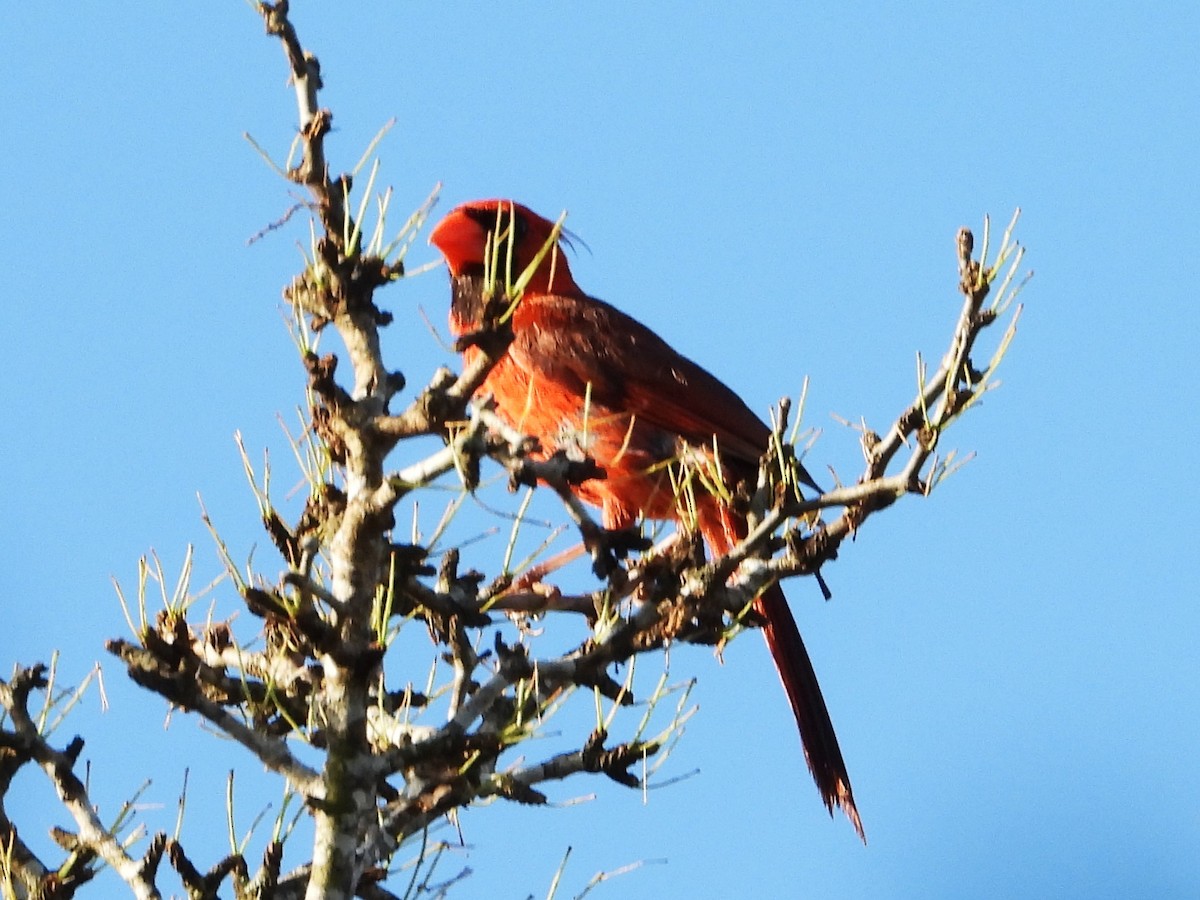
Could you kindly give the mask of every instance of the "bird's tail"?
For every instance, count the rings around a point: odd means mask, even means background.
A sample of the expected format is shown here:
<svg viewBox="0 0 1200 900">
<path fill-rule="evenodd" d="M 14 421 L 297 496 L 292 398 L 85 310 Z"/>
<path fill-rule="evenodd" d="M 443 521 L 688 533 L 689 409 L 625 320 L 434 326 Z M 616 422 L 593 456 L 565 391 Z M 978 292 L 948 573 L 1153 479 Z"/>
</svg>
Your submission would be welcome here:
<svg viewBox="0 0 1200 900">
<path fill-rule="evenodd" d="M 811 661 L 783 591 L 778 585 L 773 585 L 755 601 L 755 609 L 766 620 L 762 630 L 797 723 L 807 764 L 826 806 L 832 814 L 835 804 L 843 809 L 865 844 L 865 834 L 855 802 L 848 774 L 831 720 Z"/>
<path fill-rule="evenodd" d="M 865 842 L 865 833 L 856 807 L 848 774 L 831 720 L 810 658 L 781 586 L 774 584 L 755 600 L 754 607 L 764 620 L 762 631 L 796 720 L 806 761 L 824 802 L 832 815 L 835 804 L 845 812 L 859 836 Z M 745 534 L 745 525 L 726 509 L 722 509 L 715 522 L 701 517 L 701 530 L 713 553 L 724 553 Z"/>
</svg>

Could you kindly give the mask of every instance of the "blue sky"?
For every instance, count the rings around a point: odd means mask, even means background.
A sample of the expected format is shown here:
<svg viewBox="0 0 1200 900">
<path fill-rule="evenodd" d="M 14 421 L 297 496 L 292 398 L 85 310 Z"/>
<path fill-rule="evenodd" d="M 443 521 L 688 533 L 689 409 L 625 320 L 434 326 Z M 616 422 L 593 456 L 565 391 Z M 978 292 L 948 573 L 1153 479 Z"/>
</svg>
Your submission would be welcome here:
<svg viewBox="0 0 1200 900">
<path fill-rule="evenodd" d="M 1194 449 L 1200 441 L 1193 359 L 1197 336 L 1190 254 L 1197 244 L 1200 13 L 1194 4 L 864 4 L 825 13 L 766 3 L 716 10 L 687 5 L 295 4 L 294 19 L 324 67 L 335 167 L 350 168 L 385 120 L 398 119 L 381 152 L 395 210 L 411 209 L 442 181 L 441 211 L 472 197 L 508 195 L 567 222 L 589 245 L 571 262 L 581 285 L 653 326 L 762 410 L 810 377 L 807 422 L 823 431 L 810 468 L 857 472 L 857 441 L 831 414 L 883 427 L 913 395 L 915 353 L 938 357 L 956 312 L 953 233 L 1024 208 L 1019 233 L 1036 274 L 1000 389 L 947 438 L 978 457 L 927 501 L 912 499 L 872 521 L 826 572 L 836 596 L 828 605 L 804 582 L 788 589 L 838 728 L 871 845 L 862 848 L 846 821 L 828 820 L 805 771 L 790 716 L 757 636 L 735 642 L 721 667 L 700 647 L 672 653 L 673 677 L 699 676 L 699 711 L 659 779 L 698 772 L 648 796 L 582 781 L 550 788 L 556 801 L 598 791 L 594 801 L 549 811 L 492 806 L 463 814 L 464 849 L 445 864 L 475 870 L 464 896 L 544 896 L 564 848 L 574 846 L 560 896 L 573 896 L 595 872 L 653 859 L 597 896 L 1191 897 L 1200 892 L 1200 779 L 1194 757 L 1200 727 Z M 195 543 L 199 582 L 220 571 L 198 511 L 197 491 L 239 558 L 265 544 L 231 435 L 241 429 L 253 457 L 270 447 L 281 485 L 295 479 L 277 421 L 302 399 L 303 374 L 282 325 L 280 290 L 298 268 L 302 226 L 247 247 L 245 240 L 287 210 L 290 192 L 241 137 L 244 131 L 282 159 L 296 126 L 282 55 L 245 3 L 5 6 L 0 34 L 6 211 L 0 327 L 8 355 L 0 659 L 30 662 L 61 648 L 68 682 L 104 660 L 110 711 L 91 696 L 68 725 L 87 736 L 92 780 L 108 817 L 144 780 L 149 827 L 171 829 L 183 764 L 192 766 L 188 814 L 198 858 L 215 858 L 201 824 L 223 814 L 224 772 L 238 757 L 203 729 L 127 687 L 101 642 L 127 632 L 109 578 L 133 585 L 138 556 L 154 547 L 172 568 Z M 387 338 L 388 360 L 418 386 L 449 357 L 424 326 L 419 309 L 441 328 L 448 296 L 444 275 L 436 271 L 380 295 L 398 319 Z M 240 829 L 280 791 L 246 765 Z M 52 809 L 49 790 L 27 778 L 9 811 Z M 221 612 L 237 608 L 227 583 L 214 592 Z M 473 547 L 484 567 L 496 544 Z M 422 242 L 411 261 L 435 258 Z"/>
</svg>

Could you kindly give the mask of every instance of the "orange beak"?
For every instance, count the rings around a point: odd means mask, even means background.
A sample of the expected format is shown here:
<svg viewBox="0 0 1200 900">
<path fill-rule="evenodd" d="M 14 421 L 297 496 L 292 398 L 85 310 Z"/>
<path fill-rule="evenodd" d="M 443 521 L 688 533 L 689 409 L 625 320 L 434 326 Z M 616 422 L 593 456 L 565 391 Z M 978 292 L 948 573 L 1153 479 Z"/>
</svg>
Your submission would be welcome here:
<svg viewBox="0 0 1200 900">
<path fill-rule="evenodd" d="M 436 225 L 429 236 L 429 243 L 437 248 L 445 258 L 452 275 L 459 275 L 469 265 L 483 265 L 488 232 L 460 208 L 452 211 Z"/>
</svg>

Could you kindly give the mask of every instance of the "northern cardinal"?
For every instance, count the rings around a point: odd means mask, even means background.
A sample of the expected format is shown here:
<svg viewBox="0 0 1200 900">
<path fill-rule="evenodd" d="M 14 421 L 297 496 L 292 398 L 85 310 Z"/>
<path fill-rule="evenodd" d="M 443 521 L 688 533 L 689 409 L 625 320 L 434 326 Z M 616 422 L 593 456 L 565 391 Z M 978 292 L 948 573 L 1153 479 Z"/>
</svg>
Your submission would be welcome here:
<svg viewBox="0 0 1200 900">
<path fill-rule="evenodd" d="M 771 431 L 730 388 L 697 364 L 676 352 L 650 329 L 601 300 L 589 296 L 575 283 L 565 254 L 551 242 L 556 225 L 521 205 L 505 199 L 467 202 L 450 212 L 433 230 L 428 240 L 444 254 L 452 280 L 451 329 L 457 338 L 479 330 L 484 306 L 485 260 L 498 256 L 498 271 L 517 277 L 545 251 L 511 317 L 514 340 L 480 388 L 494 397 L 498 414 L 516 429 L 537 439 L 543 448 L 553 448 L 572 438 L 604 470 L 605 478 L 586 481 L 574 489 L 582 499 L 600 508 L 606 528 L 627 528 L 641 516 L 650 519 L 681 519 L 680 503 L 665 468 L 683 452 L 706 454 L 730 485 L 756 476 L 760 458 L 767 448 Z M 764 623 L 762 630 L 797 722 L 807 763 L 827 808 L 842 807 L 860 836 L 864 835 L 843 757 L 810 659 L 781 587 L 773 584 L 753 604 Z M 746 521 L 714 493 L 697 490 L 689 514 L 713 554 L 725 553 L 747 534 Z M 463 353 L 468 364 L 478 349 L 468 346 Z M 801 469 L 802 480 L 816 489 L 811 477 Z"/>
</svg>

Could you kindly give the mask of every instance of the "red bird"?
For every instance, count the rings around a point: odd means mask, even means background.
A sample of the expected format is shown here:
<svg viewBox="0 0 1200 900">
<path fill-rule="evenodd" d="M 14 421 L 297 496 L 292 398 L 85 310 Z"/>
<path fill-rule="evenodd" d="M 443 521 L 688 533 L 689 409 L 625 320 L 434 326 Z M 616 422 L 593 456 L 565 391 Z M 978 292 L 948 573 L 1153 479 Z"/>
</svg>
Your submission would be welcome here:
<svg viewBox="0 0 1200 900">
<path fill-rule="evenodd" d="M 556 244 L 541 257 L 511 318 L 514 341 L 480 388 L 494 396 L 498 413 L 515 428 L 553 449 L 570 437 L 605 471 L 605 478 L 587 481 L 573 489 L 581 498 L 601 509 L 604 526 L 613 530 L 633 525 L 639 517 L 680 520 L 679 500 L 665 469 L 686 447 L 716 463 L 711 449 L 715 440 L 726 483 L 756 478 L 760 458 L 768 446 L 770 430 L 728 386 L 676 351 L 645 326 L 606 303 L 587 295 L 575 282 L 564 254 Z M 458 338 L 480 329 L 485 287 L 485 260 L 497 254 L 502 277 L 507 265 L 515 279 L 550 245 L 556 225 L 521 205 L 505 200 L 484 200 L 458 206 L 435 227 L 428 240 L 445 255 L 452 283 L 451 329 Z M 811 661 L 781 587 L 773 585 L 753 605 L 766 624 L 762 629 L 797 722 L 807 762 L 827 809 L 841 806 L 862 838 L 863 832 L 843 758 Z M 713 554 L 725 553 L 748 533 L 745 520 L 711 492 L 695 492 L 694 520 Z M 468 365 L 478 348 L 463 351 Z"/>
</svg>

